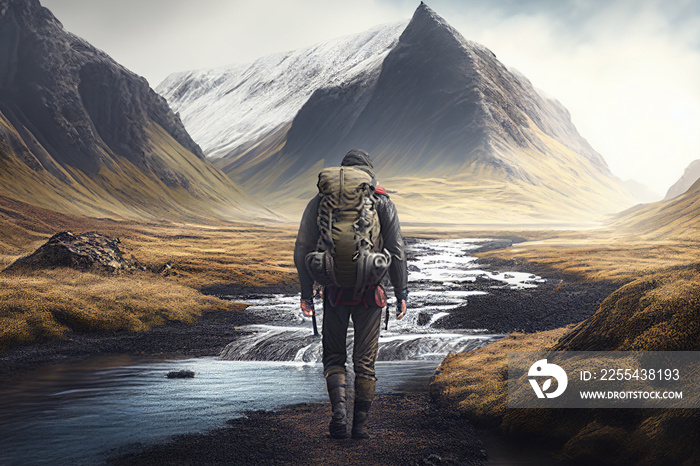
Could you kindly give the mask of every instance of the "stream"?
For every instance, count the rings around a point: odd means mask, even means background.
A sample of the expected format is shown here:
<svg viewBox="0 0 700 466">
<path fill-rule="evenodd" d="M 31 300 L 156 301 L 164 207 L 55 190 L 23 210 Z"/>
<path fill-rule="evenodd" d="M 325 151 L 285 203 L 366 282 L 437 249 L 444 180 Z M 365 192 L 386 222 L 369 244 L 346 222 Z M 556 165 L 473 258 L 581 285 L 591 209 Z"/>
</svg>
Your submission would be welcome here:
<svg viewBox="0 0 700 466">
<path fill-rule="evenodd" d="M 237 328 L 239 336 L 216 357 L 146 362 L 120 357 L 99 358 L 45 368 L 0 392 L 0 464 L 92 464 L 142 445 L 162 441 L 173 435 L 204 431 L 223 426 L 228 419 L 244 416 L 247 411 L 276 409 L 286 405 L 327 400 L 321 362 L 321 340 L 313 336 L 310 319 L 304 317 L 298 309 L 299 295 L 230 296 L 251 305 L 245 311 L 261 317 L 266 325 L 248 325 Z M 382 328 L 376 369 L 378 393 L 395 393 L 425 388 L 440 362 L 447 354 L 475 349 L 503 336 L 489 333 L 484 329 L 434 330 L 433 324 L 470 300 L 471 296 L 488 293 L 489 287 L 507 288 L 517 293 L 519 289 L 535 287 L 544 280 L 528 273 L 479 270 L 469 253 L 490 240 L 480 239 L 418 240 L 409 245 L 409 295 L 407 316 L 398 322 L 394 317 L 394 299 L 389 289 L 391 315 L 388 332 Z M 196 377 L 187 379 L 167 379 L 168 371 L 192 370 Z M 318 324 L 320 330 L 323 316 L 319 311 Z"/>
</svg>

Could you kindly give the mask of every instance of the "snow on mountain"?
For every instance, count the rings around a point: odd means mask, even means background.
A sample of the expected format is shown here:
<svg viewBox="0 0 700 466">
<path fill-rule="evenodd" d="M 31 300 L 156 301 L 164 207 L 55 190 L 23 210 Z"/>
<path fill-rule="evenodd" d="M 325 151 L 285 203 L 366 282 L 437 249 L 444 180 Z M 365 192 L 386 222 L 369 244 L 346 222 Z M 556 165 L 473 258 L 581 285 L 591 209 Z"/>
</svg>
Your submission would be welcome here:
<svg viewBox="0 0 700 466">
<path fill-rule="evenodd" d="M 376 69 L 395 45 L 408 21 L 380 26 L 359 34 L 348 36 L 299 50 L 262 57 L 252 63 L 223 68 L 176 73 L 166 78 L 156 89 L 180 116 L 187 130 L 209 158 L 218 158 L 228 155 L 242 145 L 289 123 L 315 90 L 330 85 L 335 86 L 354 79 L 366 71 Z"/>
</svg>

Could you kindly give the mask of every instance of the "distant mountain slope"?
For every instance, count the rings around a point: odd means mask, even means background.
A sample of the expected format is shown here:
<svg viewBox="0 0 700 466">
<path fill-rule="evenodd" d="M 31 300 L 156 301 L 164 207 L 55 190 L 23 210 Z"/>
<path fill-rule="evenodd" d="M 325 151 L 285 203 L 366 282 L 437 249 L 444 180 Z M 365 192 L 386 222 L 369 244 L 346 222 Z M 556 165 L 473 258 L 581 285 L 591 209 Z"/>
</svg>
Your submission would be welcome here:
<svg viewBox="0 0 700 466">
<path fill-rule="evenodd" d="M 288 212 L 298 212 L 314 191 L 316 173 L 321 166 L 337 164 L 350 148 L 365 148 L 373 157 L 380 181 L 392 191 L 403 218 L 418 221 L 458 223 L 493 223 L 576 222 L 598 220 L 604 214 L 621 210 L 635 203 L 631 195 L 609 169 L 601 156 L 577 133 L 564 106 L 539 94 L 522 74 L 506 69 L 489 50 L 464 38 L 425 4 L 421 5 L 388 54 L 346 74 L 343 81 L 330 81 L 313 92 L 292 120 L 268 126 L 269 133 L 254 132 L 244 145 L 238 138 L 239 151 L 216 160 L 216 165 L 261 198 Z M 189 128 L 189 119 L 198 120 L 201 113 L 171 92 L 169 99 L 179 110 Z M 245 114 L 246 108 L 226 107 L 231 116 Z M 209 92 L 206 88 L 188 88 L 188 93 Z M 267 82 L 261 74 L 245 79 Z"/>
<path fill-rule="evenodd" d="M 34 205 L 69 213 L 104 217 L 149 218 L 187 218 L 207 216 L 246 219 L 273 214 L 244 193 L 208 161 L 163 98 L 150 89 L 146 80 L 135 75 L 83 40 L 64 30 L 60 22 L 36 0 L 4 0 L 0 12 L 0 195 Z"/>
<path fill-rule="evenodd" d="M 660 200 L 661 196 L 657 193 L 653 191 L 646 185 L 633 179 L 629 179 L 624 181 L 624 185 L 637 201 L 641 203 L 647 203 L 654 202 Z"/>
<path fill-rule="evenodd" d="M 700 158 L 690 163 L 679 180 L 670 187 L 663 200 L 670 200 L 686 192 L 700 177 Z"/>
<path fill-rule="evenodd" d="M 700 235 L 700 179 L 698 179 L 686 192 L 671 199 L 635 207 L 621 214 L 611 227 L 615 230 L 624 230 L 648 239 L 666 239 L 670 238 L 696 240 Z"/>
</svg>

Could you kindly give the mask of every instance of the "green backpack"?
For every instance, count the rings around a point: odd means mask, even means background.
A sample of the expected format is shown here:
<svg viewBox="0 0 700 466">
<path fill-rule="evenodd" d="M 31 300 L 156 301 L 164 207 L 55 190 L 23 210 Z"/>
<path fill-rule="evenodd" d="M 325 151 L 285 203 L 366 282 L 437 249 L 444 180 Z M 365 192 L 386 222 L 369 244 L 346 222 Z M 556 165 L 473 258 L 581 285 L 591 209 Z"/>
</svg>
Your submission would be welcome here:
<svg viewBox="0 0 700 466">
<path fill-rule="evenodd" d="M 380 224 L 375 206 L 377 200 L 370 174 L 359 168 L 350 166 L 325 168 L 319 173 L 318 187 L 321 198 L 319 203 L 317 223 L 320 234 L 316 251 L 306 254 L 306 265 L 314 280 L 321 285 L 345 288 L 354 288 L 354 297 L 361 296 L 367 289 L 378 284 L 387 272 L 391 261 L 391 256 L 386 250 L 382 250 Z"/>
</svg>

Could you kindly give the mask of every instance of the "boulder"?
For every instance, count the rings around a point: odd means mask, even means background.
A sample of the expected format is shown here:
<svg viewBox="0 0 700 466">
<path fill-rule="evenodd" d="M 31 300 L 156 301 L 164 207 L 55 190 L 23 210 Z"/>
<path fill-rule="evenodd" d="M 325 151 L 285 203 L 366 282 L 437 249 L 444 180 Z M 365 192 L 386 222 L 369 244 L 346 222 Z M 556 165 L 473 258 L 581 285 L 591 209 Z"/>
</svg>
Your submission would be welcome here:
<svg viewBox="0 0 700 466">
<path fill-rule="evenodd" d="M 194 378 L 195 374 L 194 371 L 183 369 L 182 370 L 176 371 L 172 371 L 167 373 L 166 377 L 170 379 L 177 378 Z"/>
<path fill-rule="evenodd" d="M 99 271 L 111 273 L 131 268 L 119 246 L 120 240 L 111 238 L 96 232 L 77 234 L 68 231 L 56 234 L 32 254 L 21 258 L 16 261 L 2 272 L 22 272 L 60 267 L 67 267 L 84 271 Z"/>
</svg>

